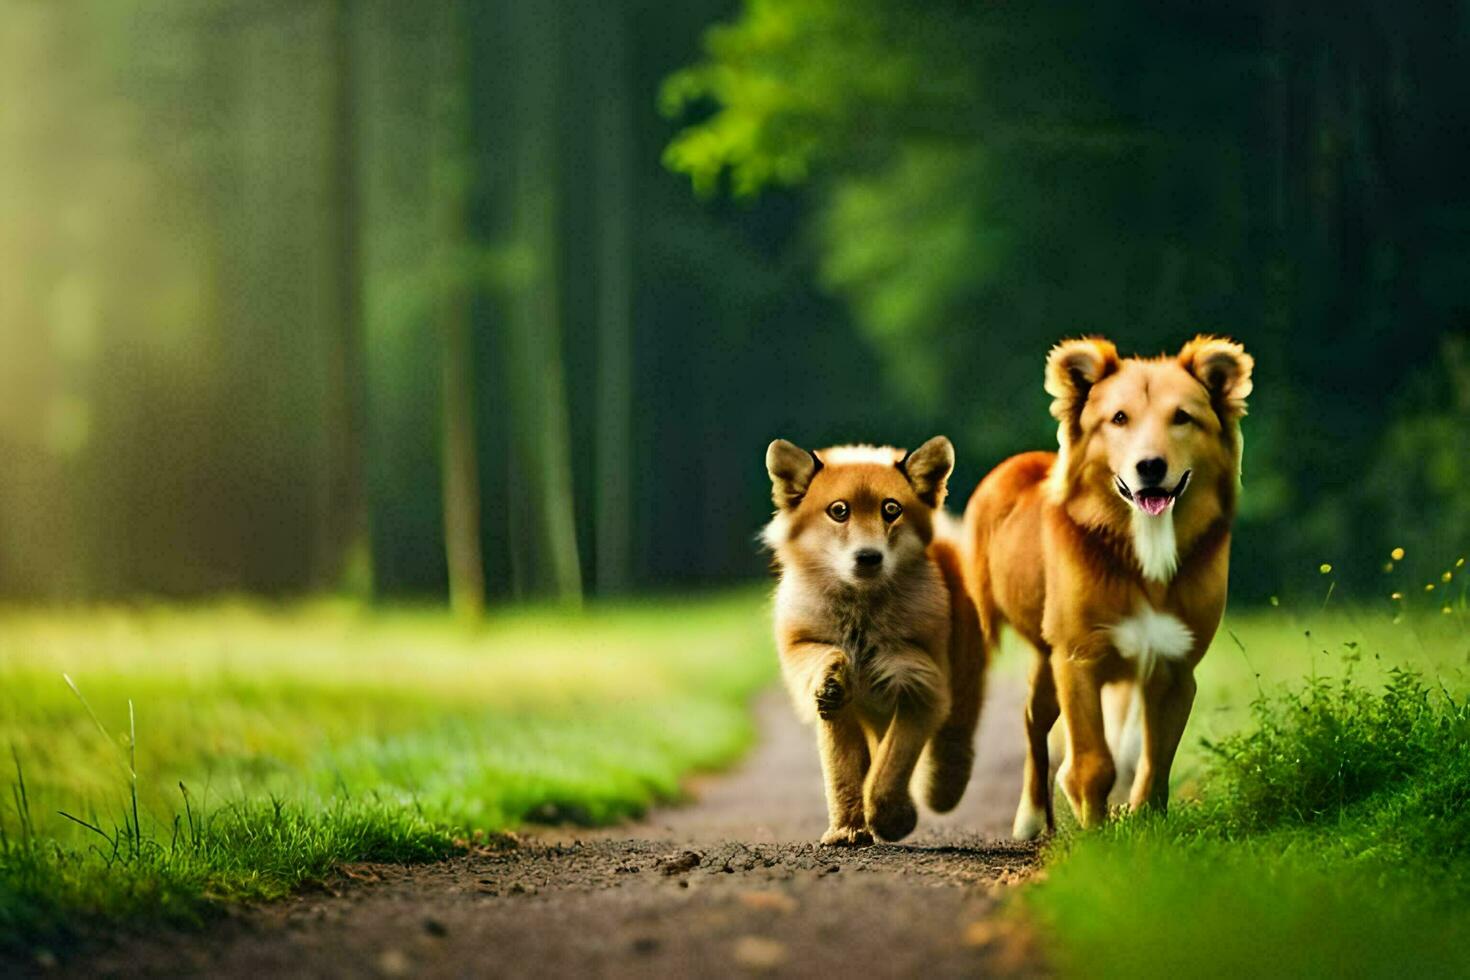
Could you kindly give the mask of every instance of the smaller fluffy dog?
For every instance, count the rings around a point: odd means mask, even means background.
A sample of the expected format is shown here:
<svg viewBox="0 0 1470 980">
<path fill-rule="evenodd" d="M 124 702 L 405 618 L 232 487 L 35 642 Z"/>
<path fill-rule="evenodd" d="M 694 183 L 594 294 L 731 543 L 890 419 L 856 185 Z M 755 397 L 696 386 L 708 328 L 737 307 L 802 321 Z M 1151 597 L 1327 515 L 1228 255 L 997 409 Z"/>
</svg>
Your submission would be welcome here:
<svg viewBox="0 0 1470 980">
<path fill-rule="evenodd" d="M 885 447 L 842 446 L 811 453 L 781 439 L 771 443 L 765 459 L 777 512 L 763 533 L 782 574 L 775 601 L 776 636 L 784 678 L 800 718 L 816 725 L 830 818 L 823 844 L 858 845 L 903 838 L 914 829 L 918 815 L 908 786 L 917 767 L 926 779 L 925 800 L 936 811 L 952 810 L 963 794 L 973 763 L 973 736 L 982 698 L 983 664 L 977 615 L 965 590 L 957 549 L 935 531 L 955 455 L 949 439 L 936 436 L 912 453 Z"/>
</svg>

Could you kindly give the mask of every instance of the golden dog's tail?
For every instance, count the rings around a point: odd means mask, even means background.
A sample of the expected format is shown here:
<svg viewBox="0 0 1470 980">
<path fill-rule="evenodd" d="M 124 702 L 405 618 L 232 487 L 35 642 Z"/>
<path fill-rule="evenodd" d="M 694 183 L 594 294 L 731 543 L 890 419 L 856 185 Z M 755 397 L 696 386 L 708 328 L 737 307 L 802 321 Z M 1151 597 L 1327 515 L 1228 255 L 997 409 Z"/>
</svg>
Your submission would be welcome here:
<svg viewBox="0 0 1470 980">
<path fill-rule="evenodd" d="M 936 514 L 936 534 L 929 551 L 942 572 L 950 593 L 952 622 L 949 654 L 951 701 L 949 714 L 926 748 L 923 768 L 926 802 L 935 812 L 948 812 L 960 802 L 969 781 L 974 758 L 974 738 L 983 699 L 987 652 L 982 639 L 978 614 L 965 585 L 957 522 L 943 514 Z"/>
</svg>

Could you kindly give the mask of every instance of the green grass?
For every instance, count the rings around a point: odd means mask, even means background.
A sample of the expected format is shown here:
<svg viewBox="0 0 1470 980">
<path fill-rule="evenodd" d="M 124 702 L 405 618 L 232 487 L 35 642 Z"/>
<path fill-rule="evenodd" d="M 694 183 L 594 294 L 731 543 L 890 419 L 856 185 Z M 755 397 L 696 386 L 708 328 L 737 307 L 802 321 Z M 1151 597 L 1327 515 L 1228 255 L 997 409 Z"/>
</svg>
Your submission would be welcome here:
<svg viewBox="0 0 1470 980">
<path fill-rule="evenodd" d="M 1271 610 L 1231 616 L 1201 668 L 1199 697 L 1175 778 L 1175 802 L 1168 817 L 1128 817 L 1088 835 L 1065 831 L 1048 849 L 1046 878 L 1023 895 L 1023 906 L 1046 934 L 1049 954 L 1062 973 L 1095 976 L 1337 976 L 1470 975 L 1470 854 L 1470 679 L 1470 616 L 1461 600 L 1445 615 L 1438 604 L 1400 610 L 1400 599 L 1384 610 Z"/>
<path fill-rule="evenodd" d="M 0 944 L 32 946 L 62 940 L 69 930 L 101 922 L 191 922 L 227 902 L 278 897 L 348 861 L 425 861 L 448 853 L 473 830 L 510 829 L 526 821 L 609 822 L 638 814 L 655 801 L 674 799 L 686 774 L 732 762 L 753 736 L 746 701 L 775 673 L 766 620 L 754 592 L 714 598 L 598 607 L 583 615 L 536 610 L 501 613 L 472 632 L 431 611 L 373 612 L 335 603 L 278 608 L 245 603 L 196 608 L 158 607 L 0 613 L 0 764 L 12 771 L 0 805 Z M 130 737 L 129 702 L 136 720 L 136 745 Z"/>
<path fill-rule="evenodd" d="M 684 775 L 734 760 L 752 737 L 747 698 L 775 675 L 766 619 L 754 592 L 709 599 L 598 607 L 581 616 L 540 609 L 502 613 L 472 632 L 433 612 L 371 612 L 347 605 L 151 607 L 0 613 L 0 765 L 13 772 L 0 802 L 0 945 L 32 950 L 99 923 L 192 922 L 231 902 L 279 897 L 349 861 L 427 861 L 452 852 L 471 831 L 510 828 L 529 820 L 615 821 L 677 794 Z M 1448 615 L 1421 595 L 1371 608 L 1270 609 L 1230 615 L 1200 673 L 1200 694 L 1175 774 L 1175 805 L 1167 818 L 1126 819 L 1092 835 L 1063 834 L 1049 849 L 1047 879 L 1024 893 L 1024 907 L 1047 935 L 1046 952 L 1064 972 L 1125 976 L 1470 974 L 1470 845 L 1470 619 L 1461 596 Z M 1004 654 L 998 669 L 1016 670 L 1021 658 Z"/>
</svg>

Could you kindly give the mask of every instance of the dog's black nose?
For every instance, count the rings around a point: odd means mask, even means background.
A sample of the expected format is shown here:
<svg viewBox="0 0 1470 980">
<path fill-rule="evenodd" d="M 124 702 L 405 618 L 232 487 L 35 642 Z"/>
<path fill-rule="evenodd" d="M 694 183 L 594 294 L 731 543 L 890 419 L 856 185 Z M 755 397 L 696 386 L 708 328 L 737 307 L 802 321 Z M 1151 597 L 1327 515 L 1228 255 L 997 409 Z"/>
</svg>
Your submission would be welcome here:
<svg viewBox="0 0 1470 980">
<path fill-rule="evenodd" d="M 1139 477 L 1148 485 L 1156 485 L 1163 479 L 1167 471 L 1167 461 L 1160 457 L 1141 460 L 1136 467 Z"/>
<path fill-rule="evenodd" d="M 861 549 L 855 553 L 854 557 L 857 565 L 861 567 L 874 568 L 882 564 L 883 559 L 883 555 L 881 551 L 874 549 Z"/>
</svg>

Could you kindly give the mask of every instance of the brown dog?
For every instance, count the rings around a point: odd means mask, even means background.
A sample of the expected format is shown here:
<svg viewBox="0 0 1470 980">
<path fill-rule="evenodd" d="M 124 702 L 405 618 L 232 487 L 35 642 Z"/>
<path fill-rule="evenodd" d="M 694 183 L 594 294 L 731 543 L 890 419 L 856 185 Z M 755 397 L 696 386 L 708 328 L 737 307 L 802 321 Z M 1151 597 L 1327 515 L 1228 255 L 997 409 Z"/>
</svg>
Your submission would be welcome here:
<svg viewBox="0 0 1470 980">
<path fill-rule="evenodd" d="M 938 812 L 954 808 L 967 785 L 973 759 L 973 735 L 980 708 L 983 667 L 978 622 L 965 590 L 956 547 L 935 531 L 954 457 L 950 441 L 938 436 L 910 454 L 886 447 L 842 446 L 811 453 L 781 439 L 771 443 L 765 458 L 777 513 L 763 533 L 782 571 L 775 601 L 776 633 L 783 675 L 800 718 L 817 726 L 830 821 L 822 843 L 852 845 L 899 839 L 912 832 L 918 816 L 908 787 L 923 754 L 927 803 Z"/>
<path fill-rule="evenodd" d="M 978 610 L 985 646 L 993 650 L 1001 623 L 1008 623 L 1035 648 L 1025 720 L 1028 747 L 1022 796 L 1012 832 L 1029 839 L 1054 826 L 1049 774 L 1048 734 L 1060 713 L 1066 725 L 1067 751 L 1057 779 L 1083 826 L 1101 823 L 1114 782 L 1127 786 L 1130 807 L 1167 806 L 1169 772 L 1196 693 L 1193 672 L 1218 628 L 1225 607 L 1231 524 L 1236 505 L 1242 444 L 1239 427 L 1252 386 L 1253 360 L 1233 341 L 1200 335 L 1173 357 L 1120 359 L 1113 344 L 1103 339 L 1068 340 L 1051 350 L 1044 380 L 1059 427 L 1059 453 L 1025 453 L 1001 463 L 976 489 L 965 514 L 966 582 Z"/>
</svg>

